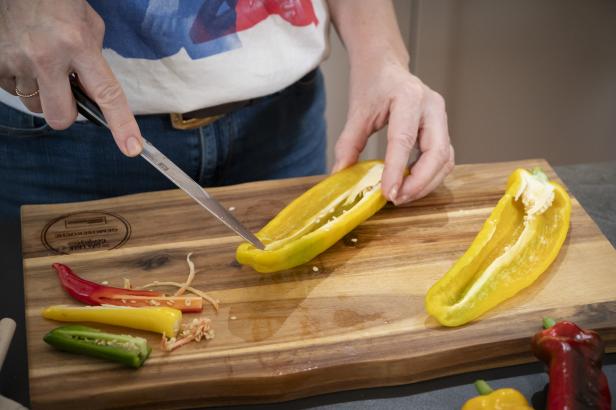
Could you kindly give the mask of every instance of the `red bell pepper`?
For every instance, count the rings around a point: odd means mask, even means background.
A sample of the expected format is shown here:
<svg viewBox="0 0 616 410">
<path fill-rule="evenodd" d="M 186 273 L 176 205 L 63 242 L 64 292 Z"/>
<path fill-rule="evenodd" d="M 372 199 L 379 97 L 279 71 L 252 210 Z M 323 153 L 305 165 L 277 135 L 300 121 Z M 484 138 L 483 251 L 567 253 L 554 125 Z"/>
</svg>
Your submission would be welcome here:
<svg viewBox="0 0 616 410">
<path fill-rule="evenodd" d="M 62 286 L 70 296 L 79 301 L 88 305 L 112 305 L 137 307 L 150 306 L 163 306 L 172 307 L 187 313 L 194 312 L 201 312 L 203 308 L 203 298 L 195 296 L 164 296 L 162 293 L 148 290 L 136 290 L 112 287 L 103 285 L 89 281 L 78 276 L 67 266 L 59 263 L 54 263 L 53 266 L 57 273 Z"/>
<path fill-rule="evenodd" d="M 550 319 L 544 319 L 545 330 L 536 333 L 532 340 L 532 348 L 534 355 L 549 366 L 549 386 L 547 404 L 547 410 L 575 410 L 588 409 L 611 410 L 611 397 L 606 376 L 601 369 L 605 345 L 598 333 L 591 330 L 582 329 L 573 323 L 566 321 L 555 323 Z"/>
</svg>

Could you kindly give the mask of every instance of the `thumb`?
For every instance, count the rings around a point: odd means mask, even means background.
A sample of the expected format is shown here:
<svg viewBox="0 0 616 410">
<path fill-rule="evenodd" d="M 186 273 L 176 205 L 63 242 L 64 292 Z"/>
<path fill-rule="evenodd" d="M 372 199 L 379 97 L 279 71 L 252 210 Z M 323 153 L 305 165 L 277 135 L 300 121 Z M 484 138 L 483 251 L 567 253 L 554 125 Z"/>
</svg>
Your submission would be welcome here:
<svg viewBox="0 0 616 410">
<path fill-rule="evenodd" d="M 350 166 L 357 162 L 359 156 L 366 146 L 367 140 L 371 133 L 364 120 L 359 115 L 353 115 L 348 118 L 344 128 L 337 141 L 335 147 L 335 162 L 331 173 L 337 172 Z"/>
</svg>

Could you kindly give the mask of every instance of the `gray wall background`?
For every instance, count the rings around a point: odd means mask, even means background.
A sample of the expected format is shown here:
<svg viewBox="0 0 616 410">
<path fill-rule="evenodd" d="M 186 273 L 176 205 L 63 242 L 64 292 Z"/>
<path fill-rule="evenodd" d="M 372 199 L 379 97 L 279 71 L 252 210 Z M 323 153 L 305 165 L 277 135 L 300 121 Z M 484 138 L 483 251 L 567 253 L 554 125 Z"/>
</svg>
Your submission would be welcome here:
<svg viewBox="0 0 616 410">
<path fill-rule="evenodd" d="M 450 132 L 456 152 L 456 163 L 486 162 L 545 157 L 553 164 L 616 160 L 616 0 L 394 0 L 402 34 L 410 50 L 412 71 L 431 87 L 444 95 L 447 102 Z M 348 85 L 348 61 L 342 44 L 333 29 L 331 34 L 332 54 L 323 65 L 327 86 L 329 150 L 328 157 L 331 165 L 333 144 L 343 127 L 346 117 Z M 383 158 L 386 138 L 384 131 L 373 136 L 363 155 L 364 158 Z"/>
</svg>

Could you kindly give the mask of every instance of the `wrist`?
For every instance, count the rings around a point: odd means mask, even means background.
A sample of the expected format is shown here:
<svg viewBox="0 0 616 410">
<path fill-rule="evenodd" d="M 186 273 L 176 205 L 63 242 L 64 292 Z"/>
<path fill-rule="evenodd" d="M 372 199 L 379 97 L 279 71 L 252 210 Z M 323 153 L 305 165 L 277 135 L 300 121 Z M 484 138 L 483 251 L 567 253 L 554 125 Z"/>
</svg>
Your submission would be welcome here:
<svg viewBox="0 0 616 410">
<path fill-rule="evenodd" d="M 394 38 L 379 38 L 375 36 L 371 39 L 366 39 L 367 41 L 357 41 L 347 45 L 347 52 L 351 66 L 360 66 L 367 63 L 372 64 L 376 62 L 403 66 L 404 68 L 408 69 L 410 62 L 410 55 L 405 45 L 400 37 Z"/>
<path fill-rule="evenodd" d="M 383 61 L 403 66 L 408 69 L 410 58 L 399 29 L 393 5 L 391 0 L 381 1 L 376 9 L 372 0 L 329 0 L 331 17 L 340 38 L 344 44 L 348 54 L 350 63 L 356 67 L 365 64 L 372 64 Z"/>
<path fill-rule="evenodd" d="M 370 47 L 359 50 L 348 51 L 350 65 L 352 70 L 361 69 L 367 67 L 387 67 L 398 66 L 408 71 L 410 62 L 410 57 L 406 48 L 402 48 L 401 50 L 389 47 Z"/>
</svg>

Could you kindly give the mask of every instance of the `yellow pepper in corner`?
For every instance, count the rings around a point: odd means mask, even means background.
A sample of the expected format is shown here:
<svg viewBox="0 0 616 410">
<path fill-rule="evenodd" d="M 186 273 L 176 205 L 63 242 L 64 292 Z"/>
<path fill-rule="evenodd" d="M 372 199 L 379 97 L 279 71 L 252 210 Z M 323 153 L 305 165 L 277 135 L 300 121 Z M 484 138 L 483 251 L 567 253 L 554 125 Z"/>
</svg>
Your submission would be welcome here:
<svg viewBox="0 0 616 410">
<path fill-rule="evenodd" d="M 475 386 L 480 395 L 467 401 L 464 405 L 461 410 L 533 410 L 523 395 L 517 390 L 510 388 L 505 388 L 494 390 L 483 380 L 479 380 L 475 382 Z"/>
<path fill-rule="evenodd" d="M 530 172 L 518 168 L 509 178 L 507 189 L 467 251 L 440 280 L 431 287 L 426 296 L 426 310 L 444 326 L 457 326 L 469 322 L 530 285 L 546 270 L 556 257 L 566 237 L 569 227 L 571 208 L 571 201 L 566 191 L 557 183 L 548 181 L 547 177 L 539 168 Z"/>
<path fill-rule="evenodd" d="M 149 331 L 165 334 L 166 336 L 171 337 L 176 335 L 180 327 L 182 316 L 182 312 L 177 309 L 166 307 L 134 307 L 112 306 L 80 306 L 54 305 L 46 308 L 42 314 L 44 318 L 54 320 L 65 322 L 93 322 Z"/>
<path fill-rule="evenodd" d="M 260 250 L 247 243 L 242 244 L 237 248 L 236 257 L 239 263 L 252 266 L 256 271 L 264 273 L 279 271 L 306 263 L 341 239 L 345 235 L 379 210 L 386 204 L 386 198 L 381 194 L 380 183 L 384 165 L 382 161 L 365 161 L 329 176 L 297 198 L 285 208 L 261 230 L 255 235 L 265 244 L 265 250 Z"/>
</svg>

